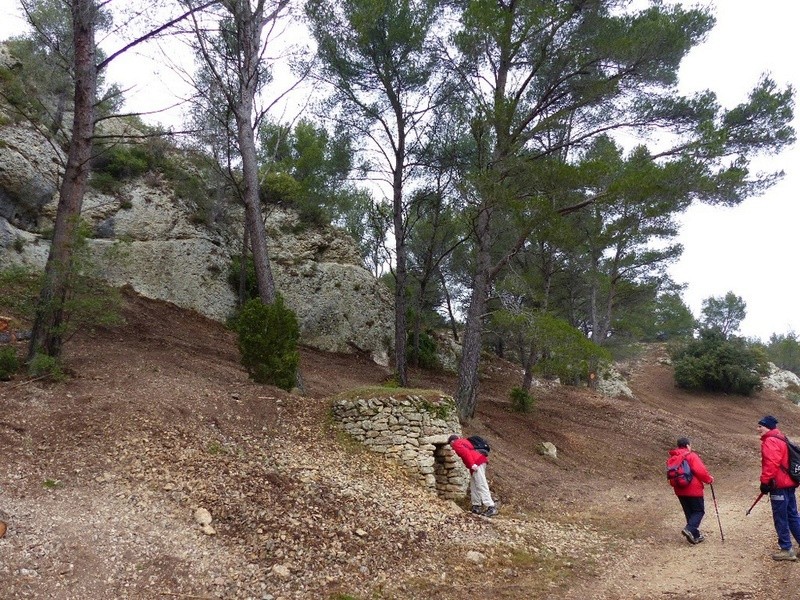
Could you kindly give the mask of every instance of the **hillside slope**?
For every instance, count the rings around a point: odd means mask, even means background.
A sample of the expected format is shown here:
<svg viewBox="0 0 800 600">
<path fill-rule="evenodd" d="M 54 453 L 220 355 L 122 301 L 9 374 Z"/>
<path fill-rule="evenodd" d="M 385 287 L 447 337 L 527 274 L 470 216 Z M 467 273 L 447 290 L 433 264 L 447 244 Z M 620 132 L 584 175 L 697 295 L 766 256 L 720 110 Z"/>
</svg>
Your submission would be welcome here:
<svg viewBox="0 0 800 600">
<path fill-rule="evenodd" d="M 536 410 L 527 416 L 510 412 L 507 397 L 520 376 L 512 365 L 494 359 L 483 366 L 478 413 L 466 429 L 494 441 L 488 476 L 502 513 L 496 519 L 477 518 L 413 485 L 398 469 L 343 437 L 330 427 L 329 398 L 339 391 L 382 382 L 391 374 L 365 357 L 302 350 L 303 397 L 250 382 L 240 367 L 234 337 L 219 324 L 165 303 L 146 300 L 130 293 L 125 298 L 125 327 L 80 335 L 68 344 L 65 358 L 72 378 L 59 384 L 21 380 L 0 383 L 0 516 L 9 522 L 8 534 L 0 542 L 0 598 L 339 598 L 599 598 L 775 598 L 800 585 L 800 567 L 769 560 L 775 541 L 766 500 L 744 517 L 756 494 L 759 468 L 756 420 L 764 413 L 776 414 L 787 433 L 800 432 L 800 408 L 768 391 L 751 398 L 688 394 L 676 389 L 657 348 L 626 368 L 636 399 L 609 398 L 578 388 L 538 388 Z M 690 436 L 718 482 L 714 485 L 725 539 L 721 538 L 712 500 L 707 493 L 706 544 L 689 547 L 680 535 L 681 512 L 662 476 L 666 450 L 683 434 Z M 412 385 L 454 391 L 454 376 L 412 371 Z M 215 535 L 205 535 L 193 516 L 199 507 L 210 511 Z M 542 441 L 553 441 L 559 452 L 556 462 L 536 452 Z"/>
</svg>

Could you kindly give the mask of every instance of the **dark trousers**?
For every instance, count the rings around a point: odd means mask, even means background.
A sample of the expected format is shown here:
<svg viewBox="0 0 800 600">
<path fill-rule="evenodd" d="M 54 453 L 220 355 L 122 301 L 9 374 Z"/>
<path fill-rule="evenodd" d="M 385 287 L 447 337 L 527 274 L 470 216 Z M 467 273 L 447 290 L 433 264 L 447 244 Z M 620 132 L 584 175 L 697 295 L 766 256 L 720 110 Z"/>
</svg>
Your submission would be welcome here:
<svg viewBox="0 0 800 600">
<path fill-rule="evenodd" d="M 704 515 L 704 497 L 677 496 L 680 502 L 686 518 L 686 527 L 696 539 L 699 535 L 699 527 Z"/>
<path fill-rule="evenodd" d="M 774 524 L 778 537 L 778 542 L 781 549 L 787 550 L 792 548 L 792 535 L 800 545 L 800 519 L 797 506 L 795 488 L 782 488 L 773 491 L 770 495 Z"/>
</svg>

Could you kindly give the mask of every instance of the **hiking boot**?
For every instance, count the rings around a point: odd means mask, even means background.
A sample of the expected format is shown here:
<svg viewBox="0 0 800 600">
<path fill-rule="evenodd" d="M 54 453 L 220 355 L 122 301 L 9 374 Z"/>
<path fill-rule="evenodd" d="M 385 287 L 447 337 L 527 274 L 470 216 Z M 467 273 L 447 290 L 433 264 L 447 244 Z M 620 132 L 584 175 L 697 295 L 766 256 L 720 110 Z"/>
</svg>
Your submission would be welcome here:
<svg viewBox="0 0 800 600">
<path fill-rule="evenodd" d="M 686 538 L 688 542 L 692 544 L 696 544 L 703 540 L 702 534 L 696 538 L 695 537 L 688 528 L 684 528 L 681 532 Z"/>
<path fill-rule="evenodd" d="M 772 555 L 772 559 L 778 561 L 796 561 L 797 559 L 796 554 L 793 548 L 787 549 L 782 549 L 778 552 Z"/>
<path fill-rule="evenodd" d="M 483 514 L 483 507 L 480 505 L 472 505 L 471 509 L 471 513 L 474 514 Z"/>
<path fill-rule="evenodd" d="M 491 506 L 487 508 L 487 509 L 483 515 L 483 516 L 490 517 L 494 516 L 494 515 L 498 514 L 498 510 L 495 506 Z"/>
<path fill-rule="evenodd" d="M 696 538 L 695 538 L 693 543 L 696 544 L 698 544 L 704 541 L 705 539 L 704 535 L 701 533 L 700 532 Z"/>
</svg>

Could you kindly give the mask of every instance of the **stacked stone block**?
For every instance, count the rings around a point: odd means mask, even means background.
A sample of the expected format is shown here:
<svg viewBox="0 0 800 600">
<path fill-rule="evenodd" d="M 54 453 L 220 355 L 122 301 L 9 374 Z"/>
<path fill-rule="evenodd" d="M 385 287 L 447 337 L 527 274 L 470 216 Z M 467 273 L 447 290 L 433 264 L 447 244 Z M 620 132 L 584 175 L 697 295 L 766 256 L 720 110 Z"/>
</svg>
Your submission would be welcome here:
<svg viewBox="0 0 800 600">
<path fill-rule="evenodd" d="M 447 438 L 452 434 L 461 435 L 461 430 L 454 399 L 445 395 L 420 395 L 401 393 L 382 395 L 371 393 L 360 397 L 335 399 L 333 407 L 333 417 L 343 430 L 375 452 L 380 453 L 402 464 L 419 483 L 435 492 L 441 497 L 451 499 L 459 498 L 464 495 L 469 483 L 469 473 L 447 444 Z"/>
</svg>

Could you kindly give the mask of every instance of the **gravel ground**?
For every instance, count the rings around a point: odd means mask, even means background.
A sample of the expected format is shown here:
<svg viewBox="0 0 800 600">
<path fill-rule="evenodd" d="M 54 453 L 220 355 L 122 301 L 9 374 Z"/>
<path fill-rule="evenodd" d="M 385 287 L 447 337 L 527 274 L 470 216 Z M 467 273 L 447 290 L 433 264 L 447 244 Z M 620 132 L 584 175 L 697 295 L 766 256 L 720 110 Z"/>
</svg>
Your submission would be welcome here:
<svg viewBox="0 0 800 600">
<path fill-rule="evenodd" d="M 502 512 L 494 520 L 467 514 L 465 504 L 441 500 L 412 483 L 399 469 L 337 433 L 330 425 L 329 398 L 336 392 L 383 381 L 391 374 L 363 357 L 301 352 L 305 393 L 290 394 L 250 382 L 239 365 L 234 338 L 222 326 L 166 304 L 126 295 L 125 327 L 77 336 L 67 347 L 65 359 L 71 376 L 62 384 L 20 379 L 0 383 L 0 516 L 10 527 L 0 542 L 0 598 L 84 599 L 89 598 L 446 599 L 475 595 L 491 598 L 688 598 L 775 598 L 800 585 L 800 567 L 769 561 L 774 544 L 768 505 L 759 506 L 749 518 L 742 515 L 755 496 L 758 471 L 754 418 L 767 411 L 800 428 L 800 410 L 771 392 L 719 406 L 720 398 L 680 394 L 671 383 L 669 370 L 656 357 L 623 368 L 635 397 L 610 398 L 585 390 L 545 387 L 536 390 L 537 406 L 530 416 L 508 411 L 508 389 L 518 383 L 519 372 L 510 364 L 494 360 L 482 375 L 479 411 L 465 431 L 486 436 L 494 442 L 488 477 Z M 716 478 L 725 542 L 717 532 L 712 502 L 707 498 L 706 543 L 693 548 L 681 538 L 679 506 L 663 479 L 662 464 L 677 431 L 690 434 Z M 453 375 L 413 372 L 413 385 L 453 391 Z M 543 440 L 559 448 L 557 461 L 538 454 Z"/>
</svg>

